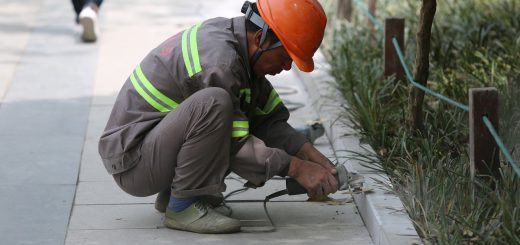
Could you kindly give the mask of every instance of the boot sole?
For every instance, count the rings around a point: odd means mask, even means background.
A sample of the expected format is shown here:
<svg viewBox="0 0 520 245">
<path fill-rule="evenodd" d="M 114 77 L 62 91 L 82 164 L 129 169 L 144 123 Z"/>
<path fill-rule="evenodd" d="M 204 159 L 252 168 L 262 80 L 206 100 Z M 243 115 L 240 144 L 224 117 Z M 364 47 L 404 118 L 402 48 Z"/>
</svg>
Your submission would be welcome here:
<svg viewBox="0 0 520 245">
<path fill-rule="evenodd" d="M 176 220 L 169 219 L 165 217 L 165 219 L 163 223 L 167 228 L 178 230 L 193 232 L 203 234 L 226 234 L 239 232 L 241 228 L 240 226 L 236 227 L 230 227 L 225 229 L 213 230 L 201 229 L 191 228 L 183 224 L 181 224 L 175 221 Z"/>
<path fill-rule="evenodd" d="M 95 30 L 95 24 L 93 19 L 88 17 L 82 17 L 84 18 L 80 18 L 80 24 L 82 25 L 83 29 L 82 40 L 85 42 L 95 42 L 97 38 L 97 36 Z"/>
</svg>

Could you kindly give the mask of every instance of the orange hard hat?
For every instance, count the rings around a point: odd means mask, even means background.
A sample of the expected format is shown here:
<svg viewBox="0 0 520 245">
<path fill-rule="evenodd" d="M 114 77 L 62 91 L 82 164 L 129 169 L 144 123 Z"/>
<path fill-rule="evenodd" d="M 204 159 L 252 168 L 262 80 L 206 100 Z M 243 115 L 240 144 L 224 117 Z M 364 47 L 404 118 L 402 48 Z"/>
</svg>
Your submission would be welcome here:
<svg viewBox="0 0 520 245">
<path fill-rule="evenodd" d="M 278 37 L 288 53 L 300 70 L 310 73 L 314 68 L 314 63 L 312 57 L 321 44 L 324 34 L 327 19 L 321 4 L 316 0 L 257 0 L 257 7 L 262 18 Z"/>
</svg>

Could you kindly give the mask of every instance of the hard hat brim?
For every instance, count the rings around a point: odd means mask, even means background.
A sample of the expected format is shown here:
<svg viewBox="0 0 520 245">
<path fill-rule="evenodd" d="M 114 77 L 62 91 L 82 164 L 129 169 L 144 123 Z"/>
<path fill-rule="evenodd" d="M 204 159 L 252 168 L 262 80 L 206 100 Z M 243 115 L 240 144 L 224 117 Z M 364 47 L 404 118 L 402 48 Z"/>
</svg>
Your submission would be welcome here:
<svg viewBox="0 0 520 245">
<path fill-rule="evenodd" d="M 287 50 L 288 52 L 288 53 L 293 60 L 293 61 L 299 69 L 300 70 L 304 72 L 312 72 L 314 69 L 314 63 L 312 57 L 310 59 L 306 60 L 301 59 L 297 56 L 295 55 L 291 52 Z"/>
</svg>

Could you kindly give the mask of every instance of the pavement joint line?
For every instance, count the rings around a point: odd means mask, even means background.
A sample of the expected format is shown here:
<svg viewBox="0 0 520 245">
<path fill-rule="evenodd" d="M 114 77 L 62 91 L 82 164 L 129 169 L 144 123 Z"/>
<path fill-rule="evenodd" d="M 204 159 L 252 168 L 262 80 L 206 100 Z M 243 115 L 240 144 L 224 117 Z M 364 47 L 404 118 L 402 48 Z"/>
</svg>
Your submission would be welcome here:
<svg viewBox="0 0 520 245">
<path fill-rule="evenodd" d="M 109 228 L 105 229 L 87 228 L 89 229 L 83 228 L 79 229 L 69 228 L 69 231 L 108 231 L 125 230 L 150 230 L 165 229 L 167 228 L 163 226 L 159 226 L 155 228 Z"/>
<path fill-rule="evenodd" d="M 88 203 L 84 204 L 80 203 L 77 203 L 73 206 L 121 206 L 142 205 L 151 205 L 155 203 L 153 202 L 137 202 L 133 203 L 98 203 L 100 204 L 92 203 Z M 295 200 L 281 200 L 279 201 L 270 201 L 267 203 L 320 203 L 324 205 L 328 205 L 330 204 L 318 202 L 301 201 Z M 262 203 L 265 201 L 263 200 L 245 199 L 247 200 L 228 200 L 224 202 L 226 203 Z M 347 205 L 336 205 L 339 206 L 349 206 Z"/>
<path fill-rule="evenodd" d="M 151 205 L 155 203 L 149 202 L 137 202 L 135 203 L 106 203 L 94 204 L 90 203 L 86 204 L 76 204 L 73 206 L 124 206 L 141 205 Z"/>
<path fill-rule="evenodd" d="M 115 182 L 113 181 L 104 181 L 88 180 L 81 180 L 83 181 L 78 181 L 78 185 L 80 183 L 109 183 L 111 184 Z"/>
<path fill-rule="evenodd" d="M 245 199 L 243 200 L 227 200 L 224 202 L 229 203 L 262 203 L 265 201 L 263 200 Z M 307 201 L 289 200 L 281 200 L 277 201 L 269 201 L 266 203 L 307 203 Z M 325 202 L 324 204 L 326 204 Z"/>
<path fill-rule="evenodd" d="M 23 183 L 4 183 L 0 182 L 0 186 L 5 187 L 9 187 L 24 186 L 24 187 L 29 185 L 46 186 L 75 186 L 78 184 L 74 183 L 29 183 L 31 184 Z"/>
<path fill-rule="evenodd" d="M 162 226 L 156 226 L 156 228 L 109 228 L 105 229 L 99 228 L 69 228 L 69 231 L 115 231 L 119 230 L 123 231 L 138 230 L 156 230 L 163 229 L 170 230 L 178 232 L 187 232 L 185 231 L 179 231 L 170 229 L 165 226 L 161 225 Z M 282 228 L 289 229 L 299 229 L 302 227 L 339 227 L 343 228 L 354 227 L 364 227 L 364 225 L 352 225 L 344 224 L 346 225 L 336 224 L 321 224 L 317 225 L 313 224 L 297 224 L 298 227 L 294 227 L 295 224 L 290 224 L 286 225 L 277 225 L 276 228 L 278 229 Z M 247 234 L 252 234 L 267 233 L 263 231 L 259 231 L 257 232 L 247 232 Z M 217 234 L 200 234 L 194 233 L 195 235 L 199 235 L 212 236 Z M 256 227 L 262 227 L 260 226 L 241 226 L 245 228 Z M 267 220 L 252 220 L 255 221 L 262 221 L 267 222 Z M 243 221 L 250 221 L 248 220 L 240 220 Z M 271 233 L 277 233 L 275 232 L 268 232 Z M 239 234 L 244 234 L 242 233 L 236 233 Z"/>
</svg>

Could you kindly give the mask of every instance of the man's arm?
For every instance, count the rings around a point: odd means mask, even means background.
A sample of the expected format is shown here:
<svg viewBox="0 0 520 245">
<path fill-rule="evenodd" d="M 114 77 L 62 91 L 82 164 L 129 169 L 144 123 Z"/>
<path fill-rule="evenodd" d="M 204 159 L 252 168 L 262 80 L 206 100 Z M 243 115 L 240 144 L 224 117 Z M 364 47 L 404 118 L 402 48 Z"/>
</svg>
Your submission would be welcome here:
<svg viewBox="0 0 520 245">
<path fill-rule="evenodd" d="M 289 111 L 282 102 L 276 91 L 267 79 L 263 78 L 264 79 L 257 82 L 257 89 L 260 94 L 258 103 L 253 119 L 254 123 L 253 134 L 265 142 L 267 146 L 278 148 L 284 150 L 291 155 L 294 155 L 301 147 L 304 143 L 308 141 L 304 135 L 298 132 L 287 123 L 289 116 Z"/>
<path fill-rule="evenodd" d="M 269 92 L 269 98 L 265 104 L 259 105 L 263 108 L 257 108 L 257 122 L 254 133 L 269 146 L 283 149 L 292 156 L 288 167 L 279 174 L 283 176 L 287 175 L 294 178 L 299 183 L 307 190 L 310 197 L 322 196 L 337 191 L 338 185 L 336 180 L 333 175 L 336 171 L 332 163 L 309 142 L 304 135 L 293 129 L 287 122 L 289 116 L 289 112 L 279 98 L 274 89 L 268 81 L 264 78 L 263 85 L 264 92 Z"/>
</svg>

